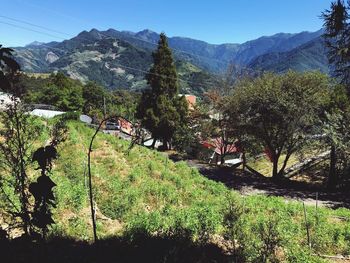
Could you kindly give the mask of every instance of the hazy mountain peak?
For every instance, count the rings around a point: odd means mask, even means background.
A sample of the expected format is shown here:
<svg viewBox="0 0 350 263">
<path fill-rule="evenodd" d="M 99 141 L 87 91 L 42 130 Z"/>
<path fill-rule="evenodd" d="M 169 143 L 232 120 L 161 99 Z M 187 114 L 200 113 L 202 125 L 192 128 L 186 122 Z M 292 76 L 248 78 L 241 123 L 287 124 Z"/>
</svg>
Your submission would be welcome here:
<svg viewBox="0 0 350 263">
<path fill-rule="evenodd" d="M 143 40 L 155 43 L 157 43 L 159 38 L 159 34 L 151 30 L 147 29 L 145 29 L 135 34 L 135 37 L 139 38 Z"/>
<path fill-rule="evenodd" d="M 25 46 L 25 47 L 29 47 L 38 46 L 45 44 L 44 42 L 34 41 L 30 43 Z"/>
<path fill-rule="evenodd" d="M 98 30 L 94 28 L 90 30 L 89 33 L 90 34 L 97 39 L 102 39 L 104 37 L 99 30 Z"/>
<path fill-rule="evenodd" d="M 141 35 L 142 33 L 143 35 L 148 34 L 148 35 L 151 34 L 157 34 L 158 35 L 158 33 L 156 33 L 156 32 L 149 29 L 145 29 L 136 33 Z"/>
<path fill-rule="evenodd" d="M 111 28 L 109 28 L 109 29 L 105 31 L 108 33 L 119 33 L 119 31 L 115 29 Z"/>
<path fill-rule="evenodd" d="M 125 30 L 124 30 L 120 32 L 127 34 L 128 34 L 133 36 L 137 34 L 136 33 L 131 31 Z"/>
</svg>

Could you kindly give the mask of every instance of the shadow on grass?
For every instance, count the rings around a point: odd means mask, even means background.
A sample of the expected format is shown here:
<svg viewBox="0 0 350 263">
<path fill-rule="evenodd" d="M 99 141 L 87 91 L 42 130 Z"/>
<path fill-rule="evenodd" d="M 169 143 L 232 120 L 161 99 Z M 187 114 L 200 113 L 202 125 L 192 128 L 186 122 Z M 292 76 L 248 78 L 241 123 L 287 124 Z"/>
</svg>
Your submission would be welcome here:
<svg viewBox="0 0 350 263">
<path fill-rule="evenodd" d="M 68 263 L 72 262 L 76 263 L 119 262 L 207 262 L 229 262 L 228 257 L 217 247 L 213 245 L 203 245 L 195 244 L 188 239 L 151 237 L 139 235 L 131 241 L 121 238 L 113 238 L 101 240 L 95 245 L 85 242 L 56 237 L 45 243 L 35 242 L 23 239 L 7 240 L 0 241 L 0 262 L 8 263 L 12 262 L 21 263 L 27 263 L 31 262 L 42 263 Z"/>
<path fill-rule="evenodd" d="M 319 202 L 331 208 L 337 208 L 341 207 L 350 208 L 350 192 L 345 190 L 346 191 L 329 192 L 324 185 L 316 185 L 309 182 L 290 180 L 286 179 L 277 183 L 271 179 L 273 178 L 263 176 L 259 174 L 241 170 L 242 169 L 234 169 L 227 167 L 210 166 L 199 163 L 189 162 L 191 166 L 197 168 L 201 174 L 207 178 L 215 181 L 224 183 L 229 188 L 239 191 L 243 194 L 249 195 L 254 194 L 264 194 L 270 196 L 278 196 L 305 202 L 313 206 L 316 202 L 316 193 L 318 193 L 318 198 Z"/>
</svg>

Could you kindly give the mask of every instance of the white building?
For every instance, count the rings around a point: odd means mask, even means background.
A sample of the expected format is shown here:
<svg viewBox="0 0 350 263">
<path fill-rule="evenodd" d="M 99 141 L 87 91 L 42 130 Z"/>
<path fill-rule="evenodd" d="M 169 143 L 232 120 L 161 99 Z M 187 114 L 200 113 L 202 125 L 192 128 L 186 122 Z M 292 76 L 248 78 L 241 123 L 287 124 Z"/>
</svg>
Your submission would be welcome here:
<svg viewBox="0 0 350 263">
<path fill-rule="evenodd" d="M 39 109 L 35 109 L 29 114 L 36 116 L 49 119 L 50 118 L 52 118 L 56 116 L 64 114 L 66 112 L 59 111 L 47 110 Z"/>
</svg>

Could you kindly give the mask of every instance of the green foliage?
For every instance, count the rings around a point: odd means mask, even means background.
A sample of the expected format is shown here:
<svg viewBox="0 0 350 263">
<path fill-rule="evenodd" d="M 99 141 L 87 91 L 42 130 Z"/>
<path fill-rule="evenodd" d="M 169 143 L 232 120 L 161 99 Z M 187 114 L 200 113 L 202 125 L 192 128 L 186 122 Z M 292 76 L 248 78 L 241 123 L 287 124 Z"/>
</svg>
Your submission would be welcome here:
<svg viewBox="0 0 350 263">
<path fill-rule="evenodd" d="M 274 52 L 270 52 L 262 55 L 255 58 L 249 63 L 248 67 L 255 71 L 262 72 L 266 72 L 285 73 L 291 70 L 299 72 L 304 72 L 313 71 L 317 70 L 323 73 L 328 74 L 330 70 L 327 55 L 326 46 L 323 37 L 318 37 L 302 45 L 298 46 L 291 50 L 283 52 L 278 51 Z"/>
<path fill-rule="evenodd" d="M 49 79 L 49 86 L 43 91 L 43 95 L 41 98 L 41 103 L 52 105 L 54 105 L 58 108 L 64 111 L 68 111 L 81 110 L 82 106 L 83 106 L 82 87 L 79 82 L 74 81 L 65 76 L 63 73 L 58 73 L 55 75 L 51 75 Z"/>
<path fill-rule="evenodd" d="M 65 113 L 61 115 L 60 114 L 58 118 L 57 116 L 57 119 L 60 119 L 65 121 L 72 120 L 78 121 L 80 117 L 80 112 L 69 111 Z"/>
<path fill-rule="evenodd" d="M 318 208 L 318 220 L 314 207 L 307 207 L 307 214 L 312 240 L 312 251 L 307 250 L 307 241 L 302 204 L 295 202 L 286 202 L 281 198 L 261 196 L 242 197 L 237 193 L 231 191 L 221 184 L 205 179 L 194 169 L 189 168 L 184 162 L 174 163 L 160 153 L 136 146 L 127 156 L 128 143 L 115 137 L 99 134 L 95 142 L 92 162 L 94 189 L 96 196 L 98 232 L 99 237 L 121 235 L 128 239 L 135 239 L 139 236 L 152 236 L 189 238 L 201 244 L 212 241 L 213 236 L 220 235 L 231 241 L 236 240 L 236 256 L 246 262 L 260 262 L 264 258 L 274 262 L 278 260 L 286 262 L 323 262 L 315 254 L 319 253 L 338 254 L 347 254 L 350 248 L 349 223 L 345 220 L 340 222 L 337 217 L 350 218 L 350 212 L 346 209 L 334 210 Z M 85 148 L 94 130 L 72 121 L 69 125 L 69 138 L 59 147 L 60 155 L 53 173 L 54 181 L 60 186 L 56 188 L 57 208 L 54 212 L 56 225 L 51 228 L 51 233 L 82 240 L 92 238 L 89 225 L 90 217 L 84 173 L 86 153 Z M 121 225 L 120 229 L 112 230 L 117 225 Z"/>
<path fill-rule="evenodd" d="M 162 140 L 165 147 L 168 148 L 168 142 L 170 145 L 176 131 L 186 128 L 188 104 L 183 97 L 178 97 L 178 83 L 176 69 L 173 61 L 172 54 L 167 42 L 165 34 L 161 34 L 157 49 L 153 54 L 154 63 L 147 76 L 146 77 L 148 83 L 152 89 L 144 91 L 139 105 L 137 111 L 137 116 L 141 121 L 142 125 L 152 133 L 153 138 Z"/>
<path fill-rule="evenodd" d="M 315 132 L 315 127 L 318 123 L 320 114 L 324 112 L 325 102 L 329 96 L 329 92 L 330 82 L 327 76 L 317 72 L 303 73 L 288 72 L 286 75 L 278 75 L 267 73 L 255 79 L 250 79 L 244 80 L 238 83 L 226 106 L 226 113 L 231 124 L 231 128 L 236 135 L 251 136 L 254 141 L 259 143 L 262 147 L 266 147 L 270 153 L 273 164 L 273 177 L 281 177 L 291 154 L 302 147 L 307 139 L 306 136 Z M 278 171 L 278 161 L 282 153 L 287 154 L 282 166 Z"/>
<path fill-rule="evenodd" d="M 24 86 L 25 94 L 23 101 L 27 104 L 48 104 L 55 107 L 59 110 L 71 112 L 81 112 L 90 116 L 95 120 L 102 119 L 104 112 L 104 105 L 108 115 L 120 115 L 130 120 L 134 120 L 134 116 L 139 98 L 139 94 L 125 90 L 120 90 L 110 91 L 94 82 L 89 82 L 84 85 L 84 84 L 76 80 L 74 80 L 60 73 L 56 74 L 52 74 L 47 78 L 38 77 L 38 78 L 25 75 L 20 75 L 20 84 Z"/>
<path fill-rule="evenodd" d="M 94 82 L 88 82 L 83 88 L 82 94 L 82 98 L 84 99 L 83 111 L 85 114 L 89 114 L 91 112 L 95 110 L 102 112 L 103 112 L 104 102 L 104 100 L 107 95 L 106 89 Z"/>
<path fill-rule="evenodd" d="M 26 103 L 42 104 L 46 104 L 54 106 L 58 109 L 64 111 L 69 111 L 82 110 L 83 104 L 84 103 L 83 96 L 83 88 L 82 84 L 78 81 L 73 80 L 61 73 L 56 74 L 51 74 L 48 79 L 41 79 L 29 78 L 24 76 L 22 81 L 26 87 L 26 95 L 24 99 Z M 34 83 L 33 86 L 30 84 Z"/>
<path fill-rule="evenodd" d="M 350 15 L 349 13 L 350 3 L 342 0 L 337 0 L 332 2 L 330 10 L 326 10 L 322 15 L 324 21 L 325 33 L 324 35 L 328 49 L 328 57 L 329 61 L 334 67 L 334 72 L 336 76 L 340 78 L 341 82 L 346 85 L 349 97 L 350 95 L 350 70 L 349 66 L 350 62 L 350 30 L 349 32 L 350 24 Z"/>
<path fill-rule="evenodd" d="M 308 250 L 302 204 L 293 201 L 287 202 L 282 198 L 262 196 L 243 197 L 220 184 L 204 178 L 194 169 L 188 167 L 184 162 L 174 163 L 160 153 L 137 146 L 127 155 L 128 142 L 109 135 L 99 134 L 95 140 L 92 163 L 94 188 L 96 198 L 98 233 L 99 237 L 122 236 L 129 240 L 142 236 L 176 237 L 180 240 L 188 238 L 200 244 L 210 243 L 217 236 L 222 236 L 227 241 L 236 242 L 236 258 L 244 262 L 324 262 L 314 254 L 348 254 L 350 249 L 349 222 L 345 219 L 350 217 L 349 209 L 332 210 L 318 207 L 317 216 L 314 206 L 307 207 L 307 216 L 312 242 L 312 249 Z M 53 211 L 56 224 L 49 228 L 49 237 L 57 235 L 80 240 L 91 240 L 90 215 L 88 207 L 88 191 L 86 183 L 86 148 L 94 131 L 80 123 L 71 120 L 67 140 L 58 147 L 60 155 L 52 172 L 52 177 L 59 187 L 54 188 L 58 207 Z M 42 141 L 48 140 L 43 137 Z"/>
<path fill-rule="evenodd" d="M 19 64 L 15 61 L 12 54 L 13 50 L 9 48 L 6 48 L 1 45 L 0 46 L 0 91 L 2 91 L 9 92 L 13 94 L 13 89 L 11 92 L 11 87 L 12 85 L 11 81 L 9 77 L 10 76 L 17 73 L 18 72 L 20 68 Z"/>
<path fill-rule="evenodd" d="M 131 121 L 135 121 L 135 116 L 136 110 L 140 100 L 141 94 L 139 93 L 126 90 L 113 90 L 115 91 L 111 91 L 111 93 L 107 98 L 106 102 L 107 104 L 107 108 L 108 112 L 112 115 L 118 115 L 123 116 L 129 120 Z"/>
<path fill-rule="evenodd" d="M 28 114 L 23 107 L 22 103 L 16 97 L 12 96 L 10 105 L 4 110 L 0 112 L 0 118 L 1 122 L 0 131 L 0 194 L 6 209 L 6 214 L 12 218 L 12 223 L 19 219 L 19 225 L 25 234 L 29 234 L 32 228 L 30 212 L 31 212 L 30 196 L 28 192 L 30 181 L 28 174 L 31 165 L 32 157 L 35 148 L 34 143 L 39 140 L 44 129 L 42 123 L 35 117 Z"/>
</svg>

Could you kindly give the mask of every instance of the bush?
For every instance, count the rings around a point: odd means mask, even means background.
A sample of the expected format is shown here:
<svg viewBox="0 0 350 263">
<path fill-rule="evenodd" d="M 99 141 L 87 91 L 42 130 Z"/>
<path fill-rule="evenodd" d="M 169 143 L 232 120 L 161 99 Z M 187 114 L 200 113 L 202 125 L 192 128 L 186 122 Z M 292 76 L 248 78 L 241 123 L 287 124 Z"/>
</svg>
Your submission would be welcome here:
<svg viewBox="0 0 350 263">
<path fill-rule="evenodd" d="M 66 121 L 70 120 L 79 121 L 80 119 L 80 117 L 81 113 L 76 111 L 70 111 L 68 112 L 67 112 L 59 116 L 60 119 L 61 117 L 61 119 Z"/>
</svg>

